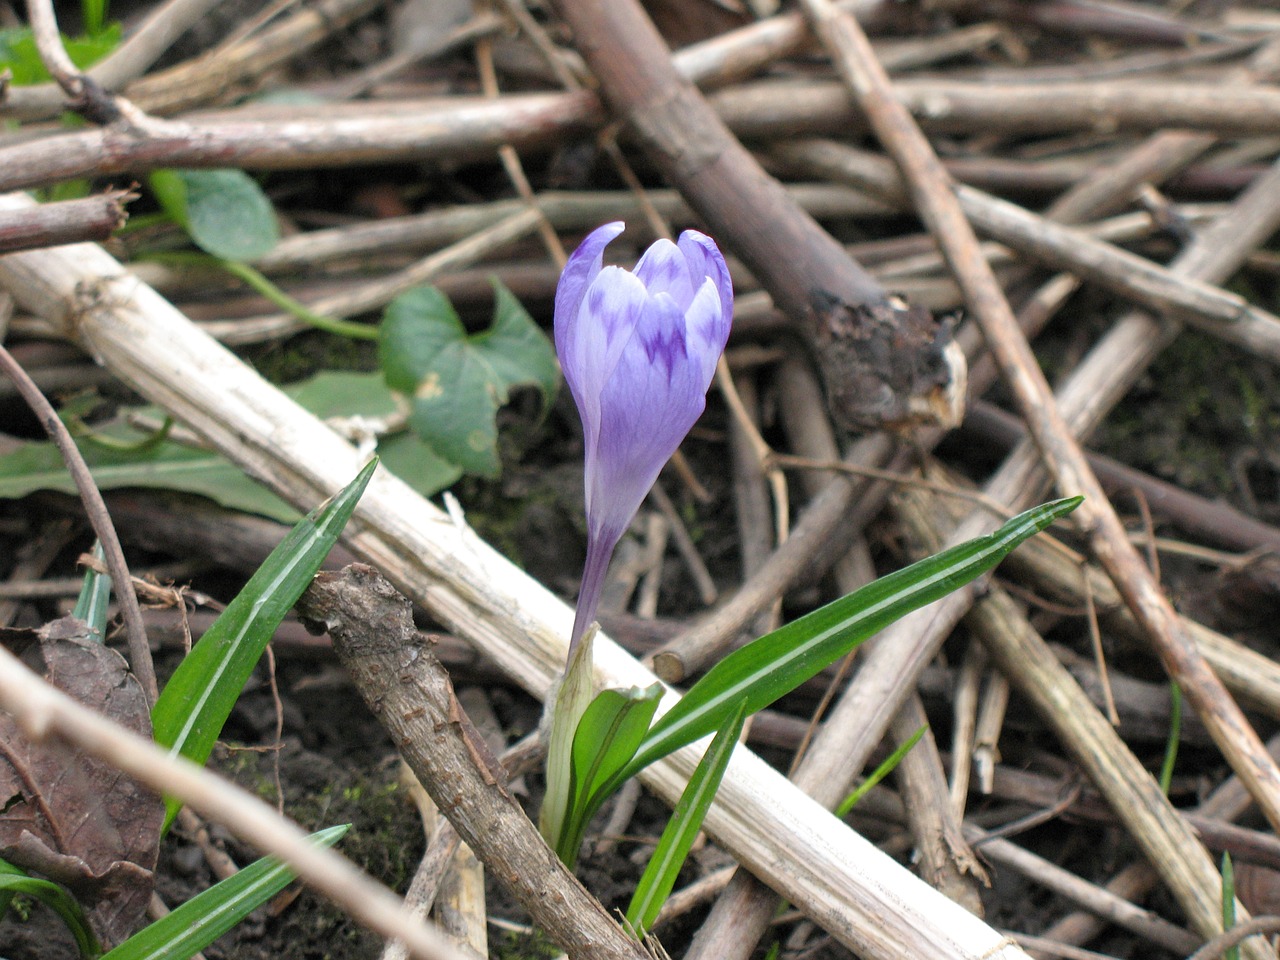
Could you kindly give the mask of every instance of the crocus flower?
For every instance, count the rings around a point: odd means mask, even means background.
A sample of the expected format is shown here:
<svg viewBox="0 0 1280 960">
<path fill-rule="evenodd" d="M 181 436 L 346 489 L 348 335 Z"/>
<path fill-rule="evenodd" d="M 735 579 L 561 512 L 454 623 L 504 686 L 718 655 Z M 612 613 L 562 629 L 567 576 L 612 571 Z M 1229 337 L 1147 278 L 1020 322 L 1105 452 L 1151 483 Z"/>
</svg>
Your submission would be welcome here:
<svg viewBox="0 0 1280 960">
<path fill-rule="evenodd" d="M 662 238 L 649 247 L 631 273 L 617 266 L 602 266 L 604 248 L 625 229 L 616 221 L 592 231 L 568 260 L 556 290 L 554 329 L 557 354 L 583 422 L 588 550 L 571 640 L 570 654 L 593 618 L 611 553 L 663 467 L 704 410 L 706 394 L 729 333 L 732 315 L 732 285 L 723 256 L 709 236 L 686 230 L 675 243 Z"/>
</svg>

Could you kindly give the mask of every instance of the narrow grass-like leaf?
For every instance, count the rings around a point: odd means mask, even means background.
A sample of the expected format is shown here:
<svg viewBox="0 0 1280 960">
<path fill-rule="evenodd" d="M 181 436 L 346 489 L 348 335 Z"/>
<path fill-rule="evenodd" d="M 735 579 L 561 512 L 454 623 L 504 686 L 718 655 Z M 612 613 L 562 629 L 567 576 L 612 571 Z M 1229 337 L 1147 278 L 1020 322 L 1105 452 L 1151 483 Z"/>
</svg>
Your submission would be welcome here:
<svg viewBox="0 0 1280 960">
<path fill-rule="evenodd" d="M 1233 865 L 1229 852 L 1223 852 L 1221 864 L 1221 873 L 1222 883 L 1221 892 L 1222 920 L 1224 932 L 1230 930 L 1236 925 L 1236 888 Z M 1240 954 L 1238 946 L 1233 946 L 1222 952 L 1223 960 L 1240 960 Z"/>
<path fill-rule="evenodd" d="M 1159 781 L 1162 792 L 1168 795 L 1176 763 L 1181 733 L 1182 709 L 1183 698 L 1181 688 L 1171 680 L 1170 685 L 1170 726 Z"/>
<path fill-rule="evenodd" d="M 837 817 L 843 818 L 863 796 L 895 769 L 920 739 L 928 727 L 922 724 L 906 741 L 901 744 L 856 788 L 840 803 L 835 812 Z"/>
<path fill-rule="evenodd" d="M 644 737 L 663 693 L 662 684 L 656 683 L 646 688 L 632 687 L 628 690 L 606 689 L 597 695 L 579 720 L 573 742 L 569 814 L 566 821 L 558 854 L 565 863 L 572 864 L 589 821 L 599 807 L 599 802 L 592 802 L 599 788 L 631 760 Z"/>
<path fill-rule="evenodd" d="M 746 703 L 740 701 L 735 712 L 729 716 L 700 761 L 681 796 L 634 893 L 626 915 L 629 925 L 640 938 L 653 923 L 672 888 L 712 803 L 744 724 Z"/>
<path fill-rule="evenodd" d="M 84 622 L 95 635 L 99 643 L 105 639 L 108 610 L 112 584 L 110 576 L 90 567 L 85 573 L 82 588 L 71 616 Z M 100 542 L 95 541 L 91 554 L 93 558 L 100 561 L 104 560 L 104 553 Z"/>
<path fill-rule="evenodd" d="M 345 526 L 376 467 L 376 458 L 342 491 L 325 506 L 300 520 L 183 660 L 162 692 L 152 712 L 153 734 L 156 742 L 201 765 L 205 762 L 244 685 L 278 625 L 308 585 Z M 166 827 L 181 806 L 176 800 L 169 799 Z"/>
<path fill-rule="evenodd" d="M 83 26 L 87 35 L 93 36 L 102 32 L 104 28 L 106 19 L 106 13 L 108 5 L 107 0 L 81 0 Z"/>
<path fill-rule="evenodd" d="M 78 902 L 64 888 L 50 881 L 33 877 L 0 858 L 0 914 L 2 914 L 14 894 L 23 894 L 33 897 L 52 909 L 59 915 L 73 934 L 82 957 L 89 958 L 97 957 L 102 951 Z"/>
<path fill-rule="evenodd" d="M 633 761 L 608 784 L 610 791 L 658 759 L 717 730 L 742 704 L 749 716 L 803 683 L 872 635 L 908 613 L 941 598 L 991 569 L 1020 543 L 1076 508 L 1083 498 L 1076 497 L 1047 503 L 1018 515 L 991 534 L 970 541 L 896 571 L 729 654 L 692 687 L 671 710 L 656 721 Z"/>
<path fill-rule="evenodd" d="M 203 949 L 243 920 L 250 913 L 269 900 L 293 880 L 294 873 L 276 859 L 266 856 L 199 894 L 107 953 L 101 960 L 185 960 Z M 311 835 L 310 839 L 319 845 L 332 846 L 348 831 L 350 823 L 328 828 Z"/>
<path fill-rule="evenodd" d="M 0 886 L 0 918 L 3 918 L 16 894 L 4 886 Z M 25 875 L 20 869 L 8 863 L 0 857 L 0 878 L 9 875 Z"/>
</svg>

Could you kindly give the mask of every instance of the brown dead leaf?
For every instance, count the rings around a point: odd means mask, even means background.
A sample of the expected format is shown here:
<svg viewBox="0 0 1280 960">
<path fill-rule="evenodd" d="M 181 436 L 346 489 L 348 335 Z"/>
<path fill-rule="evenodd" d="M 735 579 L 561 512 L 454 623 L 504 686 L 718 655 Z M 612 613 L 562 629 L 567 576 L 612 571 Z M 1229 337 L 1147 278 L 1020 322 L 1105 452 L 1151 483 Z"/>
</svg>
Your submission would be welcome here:
<svg viewBox="0 0 1280 960">
<path fill-rule="evenodd" d="M 135 930 L 151 895 L 164 809 L 162 800 L 107 764 L 60 742 L 31 743 L 10 716 L 0 714 L 0 858 L 67 886 L 83 904 L 98 937 L 108 946 L 117 944 Z M 140 687 L 120 655 L 89 638 L 84 623 L 66 617 L 37 631 L 5 631 L 0 640 L 12 649 L 25 649 L 24 659 L 48 681 L 74 699 L 140 735 L 151 736 L 150 714 Z"/>
</svg>

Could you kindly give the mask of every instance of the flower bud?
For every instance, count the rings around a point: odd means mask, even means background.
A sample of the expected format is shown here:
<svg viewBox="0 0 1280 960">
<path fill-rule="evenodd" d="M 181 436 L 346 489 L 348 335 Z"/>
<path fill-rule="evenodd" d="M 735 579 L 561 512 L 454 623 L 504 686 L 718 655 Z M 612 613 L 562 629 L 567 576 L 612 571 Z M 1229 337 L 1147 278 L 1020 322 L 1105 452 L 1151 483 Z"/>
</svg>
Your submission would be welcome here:
<svg viewBox="0 0 1280 960">
<path fill-rule="evenodd" d="M 706 393 L 728 336 L 732 317 L 732 285 L 723 256 L 711 238 L 689 229 L 674 243 L 663 238 L 651 245 L 631 272 L 616 266 L 602 266 L 604 248 L 625 229 L 621 221 L 602 226 L 589 234 L 569 259 L 556 290 L 554 329 L 557 354 L 583 422 L 588 550 L 571 643 L 573 648 L 592 619 L 611 553 L 663 467 L 704 410 Z"/>
</svg>

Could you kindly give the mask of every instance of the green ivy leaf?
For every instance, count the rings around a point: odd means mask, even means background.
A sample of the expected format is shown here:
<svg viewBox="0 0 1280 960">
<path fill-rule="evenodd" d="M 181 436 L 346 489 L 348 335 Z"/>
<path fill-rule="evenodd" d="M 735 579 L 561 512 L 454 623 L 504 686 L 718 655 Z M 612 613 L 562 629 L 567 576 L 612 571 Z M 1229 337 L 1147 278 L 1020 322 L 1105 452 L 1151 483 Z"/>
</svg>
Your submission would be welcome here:
<svg viewBox="0 0 1280 960">
<path fill-rule="evenodd" d="M 292 383 L 282 388 L 289 397 L 319 418 L 341 417 L 388 418 L 396 415 L 398 410 L 397 399 L 378 372 L 322 371 L 303 380 Z"/>
<path fill-rule="evenodd" d="M 340 417 L 390 418 L 398 414 L 402 403 L 388 386 L 380 372 L 325 371 L 284 388 L 284 392 L 309 411 L 321 418 Z M 377 446 L 377 453 L 384 467 L 402 479 L 423 496 L 430 496 L 452 485 L 463 474 L 459 466 L 442 458 L 415 433 L 407 428 L 381 436 Z"/>
<path fill-rule="evenodd" d="M 496 410 L 507 402 L 511 388 L 528 385 L 539 389 L 545 409 L 555 395 L 559 377 L 553 347 L 509 290 L 495 281 L 496 304 L 494 322 L 488 330 L 469 336 L 446 296 L 434 287 L 419 287 L 398 297 L 386 310 L 381 329 L 380 356 L 387 385 L 410 399 L 410 425 L 439 456 L 468 472 L 492 477 L 498 474 Z"/>
<path fill-rule="evenodd" d="M 212 170 L 156 170 L 148 177 L 152 190 L 167 213 L 186 230 L 195 244 L 213 256 L 232 261 L 250 261 L 269 252 L 279 240 L 279 227 L 273 206 L 257 182 L 240 169 L 216 169 Z"/>
</svg>

